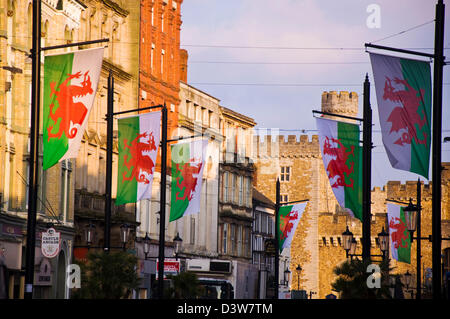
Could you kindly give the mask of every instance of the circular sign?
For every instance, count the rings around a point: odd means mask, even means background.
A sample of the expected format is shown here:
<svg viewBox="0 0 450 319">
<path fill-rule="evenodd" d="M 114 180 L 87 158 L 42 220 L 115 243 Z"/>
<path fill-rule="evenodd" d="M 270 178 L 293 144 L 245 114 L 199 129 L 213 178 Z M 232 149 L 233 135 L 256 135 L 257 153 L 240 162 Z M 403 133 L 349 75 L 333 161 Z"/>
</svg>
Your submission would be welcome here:
<svg viewBox="0 0 450 319">
<path fill-rule="evenodd" d="M 57 256 L 59 252 L 60 248 L 60 232 L 56 232 L 54 228 L 49 228 L 47 231 L 42 233 L 41 250 L 43 255 L 48 258 L 53 258 Z"/>
</svg>

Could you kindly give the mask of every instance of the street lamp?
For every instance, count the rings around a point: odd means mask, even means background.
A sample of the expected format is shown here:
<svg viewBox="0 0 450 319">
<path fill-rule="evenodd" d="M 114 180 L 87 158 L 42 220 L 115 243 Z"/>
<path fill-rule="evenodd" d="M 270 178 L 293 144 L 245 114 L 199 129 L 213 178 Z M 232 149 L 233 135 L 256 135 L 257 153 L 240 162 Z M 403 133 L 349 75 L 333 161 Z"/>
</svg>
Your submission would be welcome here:
<svg viewBox="0 0 450 319">
<path fill-rule="evenodd" d="M 296 271 L 298 279 L 298 289 L 296 290 L 301 290 L 299 289 L 300 287 L 300 274 L 302 270 L 301 266 L 299 264 L 296 268 Z"/>
<path fill-rule="evenodd" d="M 408 289 L 411 281 L 411 276 L 412 276 L 409 272 L 408 270 L 404 275 L 405 279 L 406 288 Z"/>
<path fill-rule="evenodd" d="M 343 241 L 343 247 L 346 252 L 346 256 L 348 259 L 349 255 L 351 259 L 355 256 L 362 256 L 356 254 L 357 242 L 352 233 L 347 226 L 345 231 L 342 233 Z M 382 255 L 370 255 L 373 256 L 381 256 L 385 259 L 385 253 L 388 249 L 388 245 L 389 235 L 384 229 L 384 226 L 381 231 L 378 235 L 378 239 L 380 244 L 380 250 L 382 251 Z"/>
<path fill-rule="evenodd" d="M 178 259 L 178 254 L 183 240 L 182 239 L 179 235 L 178 231 L 177 234 L 173 240 L 173 241 L 175 244 L 175 254 L 177 261 Z"/>
<path fill-rule="evenodd" d="M 288 267 L 287 266 L 284 272 L 284 282 L 286 286 L 289 286 L 290 275 L 291 273 Z"/>
<path fill-rule="evenodd" d="M 348 259 L 348 254 L 351 247 L 353 237 L 353 233 L 349 231 L 349 229 L 347 225 L 346 229 L 347 230 L 342 233 L 343 239 L 343 247 L 346 252 Z"/>
<path fill-rule="evenodd" d="M 87 244 L 88 248 L 93 243 L 94 239 L 96 226 L 93 223 L 89 222 L 85 227 L 84 233 L 85 235 L 85 240 Z"/>
<path fill-rule="evenodd" d="M 144 250 L 145 258 L 146 260 L 150 249 L 150 242 L 151 240 L 149 236 L 148 237 L 148 233 L 146 233 L 145 237 L 143 239 L 143 244 Z"/>
<path fill-rule="evenodd" d="M 128 224 L 122 224 L 120 227 L 120 236 L 121 242 L 123 245 L 123 249 L 124 251 L 126 247 L 126 243 L 128 242 L 129 232 L 130 234 L 130 228 Z"/>
<path fill-rule="evenodd" d="M 388 249 L 389 232 L 388 234 L 384 229 L 384 227 L 382 227 L 382 230 L 379 234 L 378 232 L 378 237 L 380 248 L 381 252 L 382 250 L 383 258 L 385 257 L 385 254 Z"/>
<path fill-rule="evenodd" d="M 352 236 L 351 244 L 349 252 L 349 254 L 351 257 L 351 258 L 356 255 L 357 242 L 355 238 L 353 237 Z"/>
<path fill-rule="evenodd" d="M 412 202 L 411 197 L 408 206 L 405 208 L 403 210 L 405 214 L 406 224 L 408 230 L 411 234 L 411 238 L 413 233 L 416 230 L 417 226 L 417 222 L 418 212 L 419 210 L 418 205 L 413 205 Z"/>
</svg>

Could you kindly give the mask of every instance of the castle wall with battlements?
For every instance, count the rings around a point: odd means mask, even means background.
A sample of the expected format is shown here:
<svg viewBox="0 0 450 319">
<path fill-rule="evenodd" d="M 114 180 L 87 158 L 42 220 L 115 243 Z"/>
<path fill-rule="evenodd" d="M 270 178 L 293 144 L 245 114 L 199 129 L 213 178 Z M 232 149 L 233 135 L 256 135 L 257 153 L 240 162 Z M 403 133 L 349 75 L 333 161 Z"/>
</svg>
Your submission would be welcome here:
<svg viewBox="0 0 450 319">
<path fill-rule="evenodd" d="M 290 248 L 291 260 L 289 267 L 291 271 L 301 264 L 300 289 L 315 292 L 313 298 L 322 298 L 331 293 L 337 294 L 331 290 L 331 284 L 336 278 L 332 270 L 346 259 L 346 254 L 342 246 L 342 235 L 347 225 L 357 240 L 357 254 L 361 254 L 362 223 L 357 219 L 352 217 L 339 206 L 332 191 L 321 157 L 317 135 L 310 136 L 306 135 L 294 136 L 268 135 L 253 137 L 253 160 L 257 169 L 253 182 L 256 189 L 275 202 L 276 180 L 282 177 L 281 168 L 290 167 L 289 181 L 280 181 L 280 195 L 287 195 L 289 201 L 309 199 L 308 205 L 301 219 Z M 416 181 L 403 183 L 392 181 L 382 188 L 374 187 L 372 191 L 371 222 L 371 255 L 381 255 L 376 235 L 383 229 L 388 230 L 386 199 L 408 202 L 410 197 L 416 199 Z M 356 116 L 358 112 L 358 97 L 356 93 L 338 92 L 331 91 L 322 93 L 322 112 L 328 112 Z M 444 237 L 450 235 L 450 205 L 449 201 L 450 163 L 443 163 L 444 167 L 442 179 L 442 232 Z M 431 232 L 431 184 L 422 184 L 422 237 L 427 237 Z M 416 261 L 416 240 L 412 243 L 411 264 L 391 262 L 394 274 L 404 274 L 408 270 L 413 276 L 411 285 L 415 285 Z M 427 268 L 431 268 L 431 242 L 422 239 L 422 267 L 423 283 L 429 284 L 428 272 Z M 297 289 L 297 276 L 293 275 L 291 281 L 291 289 Z M 450 247 L 450 241 L 442 241 L 442 249 Z"/>
</svg>

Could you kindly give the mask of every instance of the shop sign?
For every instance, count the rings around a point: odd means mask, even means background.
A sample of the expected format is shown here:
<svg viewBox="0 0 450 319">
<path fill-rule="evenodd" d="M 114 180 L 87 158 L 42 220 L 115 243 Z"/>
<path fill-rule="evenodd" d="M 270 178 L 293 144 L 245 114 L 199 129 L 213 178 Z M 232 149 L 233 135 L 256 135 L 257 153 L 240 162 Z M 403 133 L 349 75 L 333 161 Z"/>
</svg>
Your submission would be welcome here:
<svg viewBox="0 0 450 319">
<path fill-rule="evenodd" d="M 39 272 L 35 274 L 35 284 L 41 286 L 51 286 L 52 284 L 52 271 L 51 264 L 47 258 L 43 258 L 40 265 Z"/>
<path fill-rule="evenodd" d="M 165 260 L 164 263 L 164 277 L 165 279 L 167 275 L 176 275 L 179 273 L 180 269 L 180 261 L 174 260 Z M 157 260 L 156 267 L 156 280 L 158 277 L 159 262 Z"/>
<path fill-rule="evenodd" d="M 54 228 L 49 228 L 47 231 L 42 233 L 41 246 L 42 255 L 48 258 L 53 258 L 57 256 L 59 252 L 60 248 L 60 243 L 61 239 L 60 232 L 56 232 Z"/>
<path fill-rule="evenodd" d="M 266 239 L 264 244 L 265 246 L 265 254 L 268 256 L 275 256 L 276 252 L 276 241 L 273 239 Z"/>
</svg>

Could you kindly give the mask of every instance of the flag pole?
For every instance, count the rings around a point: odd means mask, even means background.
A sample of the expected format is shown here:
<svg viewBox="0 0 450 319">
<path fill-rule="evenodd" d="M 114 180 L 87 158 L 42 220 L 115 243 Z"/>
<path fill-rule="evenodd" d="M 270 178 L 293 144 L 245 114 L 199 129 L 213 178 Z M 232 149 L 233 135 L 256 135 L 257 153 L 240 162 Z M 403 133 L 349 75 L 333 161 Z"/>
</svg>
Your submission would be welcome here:
<svg viewBox="0 0 450 319">
<path fill-rule="evenodd" d="M 113 126 L 114 102 L 114 78 L 110 69 L 108 80 L 107 111 L 106 119 L 107 121 L 107 139 L 106 170 L 105 193 L 105 216 L 104 239 L 104 251 L 109 253 L 110 249 L 111 221 L 111 212 L 112 204 L 111 206 L 112 197 L 111 193 L 112 187 L 112 170 Z"/>
<path fill-rule="evenodd" d="M 25 286 L 24 299 L 32 299 L 33 295 L 34 271 L 36 236 L 36 215 L 37 207 L 38 179 L 39 167 L 38 163 L 39 159 L 39 113 L 40 91 L 41 44 L 41 0 L 33 0 L 33 16 L 32 20 L 33 26 L 31 55 L 32 63 L 32 75 L 31 110 L 30 143 L 29 172 L 29 182 L 28 191 L 29 195 L 28 202 L 27 231 L 26 254 L 25 277 Z"/>
<path fill-rule="evenodd" d="M 363 182 L 362 225 L 362 255 L 363 261 L 370 261 L 371 250 L 370 252 L 371 244 L 371 160 L 372 138 L 372 110 L 370 104 L 370 83 L 367 73 L 364 83 L 364 89 L 363 93 L 364 97 L 363 104 L 363 164 Z"/>
<path fill-rule="evenodd" d="M 421 185 L 420 178 L 418 178 L 417 185 L 417 191 L 416 195 L 417 197 L 416 201 L 417 209 L 417 225 L 416 234 L 417 238 L 416 245 L 417 250 L 416 263 L 416 288 L 417 290 L 416 295 L 416 299 L 421 299 L 421 268 L 420 270 L 421 264 Z"/>
<path fill-rule="evenodd" d="M 442 0 L 438 0 L 436 7 L 435 30 L 435 39 L 434 54 L 425 53 L 381 46 L 366 43 L 365 48 L 369 47 L 421 56 L 429 57 L 434 59 L 433 85 L 432 146 L 432 287 L 434 299 L 441 299 L 441 243 L 442 239 L 441 228 L 441 195 L 442 147 L 441 143 L 442 137 L 442 102 L 443 68 L 445 64 L 443 52 L 444 48 L 444 34 L 445 12 L 445 6 Z"/>
<path fill-rule="evenodd" d="M 432 119 L 433 123 L 432 140 L 432 233 L 432 286 L 434 299 L 441 299 L 441 207 L 441 160 L 442 147 L 441 143 L 442 135 L 442 96 L 443 74 L 444 58 L 443 54 L 444 40 L 444 31 L 445 7 L 443 0 L 439 0 L 436 5 L 435 34 L 434 63 L 433 100 L 433 112 Z"/>
<path fill-rule="evenodd" d="M 167 159 L 167 110 L 165 102 L 162 111 L 162 121 L 161 144 L 161 165 L 160 198 L 160 225 L 159 244 L 158 267 L 158 298 L 163 300 L 164 278 L 164 270 L 165 248 L 165 224 L 166 202 L 166 187 Z"/>
<path fill-rule="evenodd" d="M 280 237 L 279 230 L 279 221 L 280 199 L 280 183 L 279 178 L 277 178 L 276 185 L 276 195 L 275 216 L 275 247 L 276 245 L 275 254 L 275 259 L 274 263 L 275 269 L 275 288 L 274 299 L 278 299 L 279 289 L 279 257 L 280 253 L 279 248 L 279 235 Z"/>
</svg>

